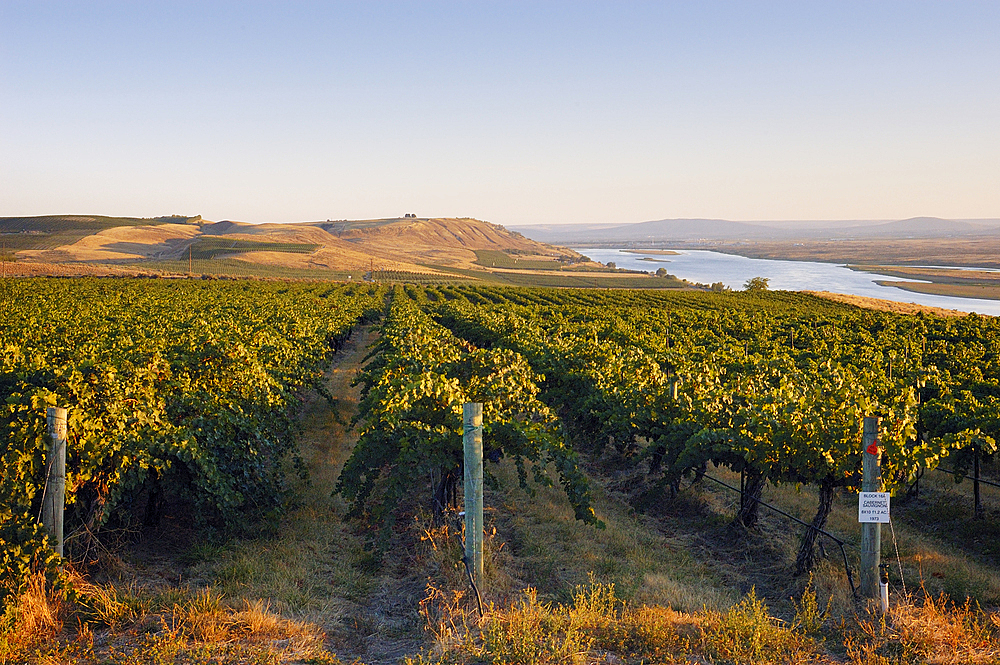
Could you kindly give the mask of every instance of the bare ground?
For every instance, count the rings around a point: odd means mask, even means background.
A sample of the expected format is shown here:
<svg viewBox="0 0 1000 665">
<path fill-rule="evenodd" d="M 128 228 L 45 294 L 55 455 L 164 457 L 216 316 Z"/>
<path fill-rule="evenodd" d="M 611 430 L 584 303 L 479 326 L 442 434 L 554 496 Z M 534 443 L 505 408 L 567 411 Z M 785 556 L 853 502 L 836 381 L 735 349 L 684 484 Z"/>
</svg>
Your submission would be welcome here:
<svg viewBox="0 0 1000 665">
<path fill-rule="evenodd" d="M 329 590 L 332 611 L 323 611 L 307 616 L 326 630 L 330 648 L 344 660 L 360 659 L 369 664 L 395 663 L 404 655 L 415 653 L 423 646 L 423 633 L 417 607 L 425 589 L 424 578 L 414 576 L 404 560 L 388 561 L 380 568 L 363 546 L 363 534 L 342 519 L 347 507 L 342 499 L 332 496 L 338 476 L 357 442 L 357 432 L 349 426 L 357 411 L 360 388 L 351 385 L 374 339 L 372 329 L 364 327 L 358 330 L 341 350 L 327 375 L 325 386 L 334 399 L 332 403 L 314 392 L 309 395 L 302 408 L 300 446 L 310 473 L 310 485 L 304 493 L 304 511 L 316 520 L 326 522 L 327 529 L 312 531 L 318 535 L 324 532 L 339 538 L 339 543 L 325 542 L 321 537 L 313 544 L 318 552 L 325 550 L 331 560 Z M 355 588 L 350 582 L 358 577 L 363 581 Z M 345 555 L 350 560 L 348 570 L 343 565 Z"/>
</svg>

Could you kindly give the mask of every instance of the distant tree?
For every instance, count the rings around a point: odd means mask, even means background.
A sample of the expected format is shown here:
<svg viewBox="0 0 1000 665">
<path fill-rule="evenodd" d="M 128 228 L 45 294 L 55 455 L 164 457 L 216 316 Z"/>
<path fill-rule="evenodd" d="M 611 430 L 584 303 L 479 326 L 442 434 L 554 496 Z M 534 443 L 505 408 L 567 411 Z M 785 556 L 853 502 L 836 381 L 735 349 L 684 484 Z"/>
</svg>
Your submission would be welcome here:
<svg viewBox="0 0 1000 665">
<path fill-rule="evenodd" d="M 665 277 L 667 276 L 667 272 L 665 268 L 661 267 L 657 269 L 655 274 L 659 277 Z"/>
<path fill-rule="evenodd" d="M 769 287 L 769 278 L 759 277 L 754 277 L 746 281 L 744 285 L 744 290 L 749 292 L 766 291 Z"/>
<path fill-rule="evenodd" d="M 611 269 L 616 269 L 617 267 L 615 262 L 610 262 L 610 261 L 606 263 L 606 266 Z"/>
<path fill-rule="evenodd" d="M 711 284 L 711 290 L 715 292 L 723 292 L 731 290 L 722 282 L 718 282 Z M 765 287 L 766 290 L 766 284 Z"/>
</svg>

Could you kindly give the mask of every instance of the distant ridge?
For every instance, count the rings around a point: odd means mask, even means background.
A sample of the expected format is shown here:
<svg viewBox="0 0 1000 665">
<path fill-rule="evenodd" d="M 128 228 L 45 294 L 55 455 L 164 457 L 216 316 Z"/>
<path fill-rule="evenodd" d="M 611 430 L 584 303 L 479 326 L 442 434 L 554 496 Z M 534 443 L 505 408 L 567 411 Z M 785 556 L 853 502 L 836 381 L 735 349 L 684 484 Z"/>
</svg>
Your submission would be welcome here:
<svg viewBox="0 0 1000 665">
<path fill-rule="evenodd" d="M 1000 234 L 1000 219 L 964 220 L 951 220 L 932 217 L 916 217 L 895 221 L 771 222 L 740 222 L 718 219 L 668 219 L 626 224 L 515 225 L 507 227 L 537 241 L 565 245 L 594 243 L 692 241 L 788 240 L 937 238 Z"/>
</svg>

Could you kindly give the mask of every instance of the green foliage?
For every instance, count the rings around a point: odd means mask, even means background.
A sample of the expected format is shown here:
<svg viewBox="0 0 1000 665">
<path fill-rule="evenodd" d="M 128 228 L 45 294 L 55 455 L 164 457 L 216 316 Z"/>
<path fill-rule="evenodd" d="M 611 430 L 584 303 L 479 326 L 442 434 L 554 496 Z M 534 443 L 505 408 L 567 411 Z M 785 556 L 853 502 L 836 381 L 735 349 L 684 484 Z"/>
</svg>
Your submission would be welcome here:
<svg viewBox="0 0 1000 665">
<path fill-rule="evenodd" d="M 357 419 L 363 424 L 359 440 L 339 479 L 337 490 L 353 503 L 354 514 L 370 514 L 370 521 L 381 525 L 383 539 L 388 535 L 403 498 L 412 495 L 415 487 L 435 473 L 442 483 L 456 478 L 463 459 L 462 403 L 481 402 L 484 406 L 484 457 L 495 462 L 506 456 L 515 459 L 524 485 L 527 479 L 526 462 L 531 462 L 535 481 L 550 484 L 546 467 L 553 463 L 579 519 L 597 524 L 589 497 L 587 484 L 551 410 L 537 399 L 539 377 L 521 355 L 506 349 L 480 349 L 450 333 L 409 302 L 405 290 L 399 286 L 370 360 L 358 379 L 364 388 Z"/>
<path fill-rule="evenodd" d="M 223 236 L 209 236 L 200 238 L 191 244 L 189 253 L 192 259 L 212 259 L 219 255 L 236 254 L 249 252 L 266 251 L 290 253 L 311 253 L 321 246 L 317 244 L 257 241 L 227 238 Z"/>
<path fill-rule="evenodd" d="M 253 283 L 87 279 L 81 280 L 23 280 L 0 283 L 0 466 L 0 544 L 3 550 L 0 603 L 20 586 L 27 569 L 48 566 L 52 559 L 36 524 L 46 475 L 46 406 L 68 407 L 67 483 L 65 529 L 69 556 L 84 554 L 103 525 L 155 520 L 162 501 L 185 505 L 196 523 L 229 528 L 280 509 L 284 500 L 282 461 L 294 451 L 288 414 L 301 389 L 316 383 L 328 359 L 360 318 L 376 315 L 382 304 L 380 292 L 370 288 Z"/>
<path fill-rule="evenodd" d="M 784 626 L 777 620 L 771 617 L 765 604 L 752 590 L 742 601 L 728 611 L 711 616 L 702 638 L 705 652 L 712 658 L 723 662 L 742 663 L 777 663 L 800 662 L 799 658 L 810 656 L 816 650 L 812 642 Z"/>
<path fill-rule="evenodd" d="M 812 574 L 799 600 L 793 601 L 795 608 L 795 615 L 792 625 L 808 635 L 815 635 L 819 634 L 830 615 L 830 610 L 833 600 L 832 595 L 828 600 L 826 607 L 821 610 L 814 584 Z"/>
<path fill-rule="evenodd" d="M 744 283 L 744 290 L 751 292 L 767 291 L 769 287 L 769 278 L 759 277 L 760 276 L 751 278 Z"/>
<path fill-rule="evenodd" d="M 476 264 L 488 267 L 525 270 L 558 270 L 563 264 L 558 261 L 549 259 L 539 259 L 529 260 L 522 257 L 512 256 L 506 252 L 497 250 L 474 250 L 477 257 Z"/>
<path fill-rule="evenodd" d="M 169 216 L 153 218 L 112 217 L 96 215 L 53 215 L 49 216 L 17 217 L 0 217 L 0 232 L 9 234 L 26 233 L 57 233 L 75 230 L 85 230 L 92 233 L 114 227 L 129 226 L 154 225 L 172 223 L 186 223 L 190 221 L 200 221 L 201 217 Z"/>
<path fill-rule="evenodd" d="M 860 310 L 803 295 L 760 290 L 740 293 L 662 293 L 517 290 L 478 287 L 424 292 L 421 297 L 444 325 L 477 345 L 515 349 L 546 377 L 540 399 L 564 416 L 578 445 L 598 451 L 613 442 L 625 464 L 645 464 L 662 488 L 676 491 L 680 477 L 699 472 L 710 461 L 777 482 L 814 483 L 827 489 L 860 486 L 862 422 L 865 416 L 881 415 L 879 436 L 883 481 L 894 493 L 950 456 L 963 468 L 973 443 L 983 455 L 991 454 L 996 441 L 1000 344 L 995 321 L 973 316 L 958 321 Z M 821 503 L 817 517 L 821 524 L 830 505 Z M 930 334 L 938 340 L 924 352 L 924 338 Z"/>
</svg>

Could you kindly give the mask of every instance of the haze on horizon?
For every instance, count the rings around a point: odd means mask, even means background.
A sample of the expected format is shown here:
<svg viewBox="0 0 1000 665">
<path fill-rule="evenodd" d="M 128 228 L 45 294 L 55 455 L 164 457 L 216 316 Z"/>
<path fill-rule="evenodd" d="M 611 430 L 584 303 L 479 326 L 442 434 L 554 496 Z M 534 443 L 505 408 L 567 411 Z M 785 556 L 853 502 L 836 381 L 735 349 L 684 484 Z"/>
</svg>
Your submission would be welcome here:
<svg viewBox="0 0 1000 665">
<path fill-rule="evenodd" d="M 989 2 L 832 2 L 652 3 L 576 2 L 196 3 L 32 2 L 13 0 L 0 4 L 0 215 L 87 214 L 154 216 L 174 213 L 255 222 L 392 217 L 411 212 L 424 216 L 470 216 L 502 224 L 617 223 L 676 218 L 763 220 L 892 220 L 923 216 L 961 219 L 1000 218 L 1000 4 Z"/>
</svg>

